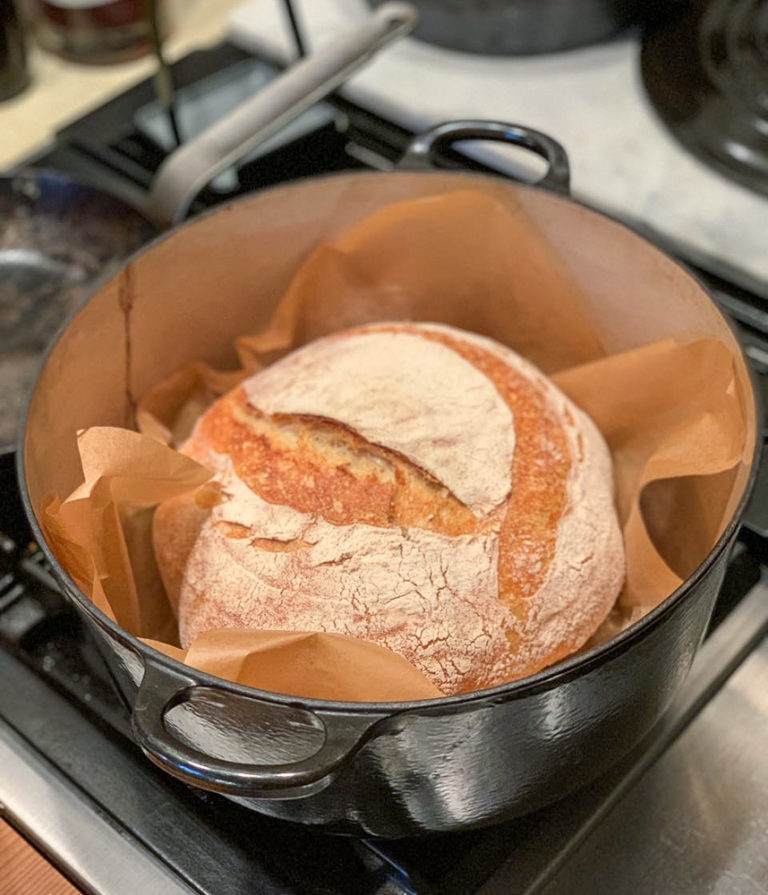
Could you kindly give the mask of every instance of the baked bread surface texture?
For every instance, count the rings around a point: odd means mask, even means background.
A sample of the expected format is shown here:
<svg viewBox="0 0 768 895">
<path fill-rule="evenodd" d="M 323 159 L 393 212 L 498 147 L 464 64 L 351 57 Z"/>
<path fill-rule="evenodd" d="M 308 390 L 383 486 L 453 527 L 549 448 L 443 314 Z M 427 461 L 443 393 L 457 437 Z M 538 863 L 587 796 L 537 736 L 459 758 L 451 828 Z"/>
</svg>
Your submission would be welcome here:
<svg viewBox="0 0 768 895">
<path fill-rule="evenodd" d="M 624 579 L 623 543 L 614 507 L 611 457 L 595 425 L 529 362 L 489 339 L 436 324 L 382 324 L 344 332 L 314 342 L 248 379 L 204 412 L 182 451 L 214 471 L 213 480 L 194 493 L 164 502 L 155 513 L 154 545 L 166 588 L 178 612 L 182 645 L 189 645 L 199 632 L 223 628 L 334 632 L 372 641 L 405 657 L 448 695 L 490 687 L 537 671 L 582 647 L 614 603 Z"/>
</svg>

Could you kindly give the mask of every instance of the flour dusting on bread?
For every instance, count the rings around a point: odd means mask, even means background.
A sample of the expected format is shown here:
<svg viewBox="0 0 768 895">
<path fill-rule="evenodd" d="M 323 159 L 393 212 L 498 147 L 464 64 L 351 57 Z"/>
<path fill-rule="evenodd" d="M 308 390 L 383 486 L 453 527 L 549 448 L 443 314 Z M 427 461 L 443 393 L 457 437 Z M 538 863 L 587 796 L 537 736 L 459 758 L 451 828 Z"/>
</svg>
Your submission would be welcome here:
<svg viewBox="0 0 768 895">
<path fill-rule="evenodd" d="M 610 454 L 594 424 L 529 362 L 489 339 L 440 325 L 399 323 L 365 327 L 318 340 L 256 375 L 214 404 L 201 418 L 183 450 L 212 469 L 222 498 L 203 510 L 193 494 L 165 502 L 155 514 L 155 545 L 161 572 L 179 614 L 182 643 L 189 644 L 200 631 L 230 627 L 333 632 L 369 640 L 397 652 L 430 677 L 446 695 L 493 686 L 539 670 L 579 648 L 602 621 L 617 597 L 624 575 L 623 545 L 614 507 Z"/>
</svg>

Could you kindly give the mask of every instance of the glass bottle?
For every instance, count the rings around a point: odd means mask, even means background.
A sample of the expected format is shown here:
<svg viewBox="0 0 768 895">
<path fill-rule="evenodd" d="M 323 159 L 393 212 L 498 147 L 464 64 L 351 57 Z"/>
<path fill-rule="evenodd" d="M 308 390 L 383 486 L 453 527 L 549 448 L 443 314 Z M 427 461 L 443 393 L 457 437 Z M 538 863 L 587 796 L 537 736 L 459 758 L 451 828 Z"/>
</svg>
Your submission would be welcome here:
<svg viewBox="0 0 768 895">
<path fill-rule="evenodd" d="M 7 99 L 21 92 L 29 84 L 24 38 L 16 8 L 13 0 L 0 0 L 0 100 Z"/>
<path fill-rule="evenodd" d="M 125 61 L 142 56 L 152 51 L 150 23 L 151 4 L 146 0 L 36 0 L 38 41 L 44 48 L 72 61 L 94 64 L 107 64 Z"/>
</svg>

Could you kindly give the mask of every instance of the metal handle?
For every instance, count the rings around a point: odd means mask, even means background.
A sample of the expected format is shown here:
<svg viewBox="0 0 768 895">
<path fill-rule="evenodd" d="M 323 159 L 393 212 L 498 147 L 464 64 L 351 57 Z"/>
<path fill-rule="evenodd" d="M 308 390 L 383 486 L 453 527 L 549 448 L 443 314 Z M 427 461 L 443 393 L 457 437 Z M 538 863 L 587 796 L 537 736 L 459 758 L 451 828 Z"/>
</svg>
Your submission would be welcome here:
<svg viewBox="0 0 768 895">
<path fill-rule="evenodd" d="M 439 125 L 415 137 L 408 146 L 397 168 L 416 171 L 433 169 L 435 153 L 459 141 L 472 140 L 490 140 L 519 146 L 530 150 L 545 159 L 548 164 L 547 172 L 535 185 L 568 194 L 570 185 L 570 169 L 567 155 L 562 145 L 548 135 L 524 126 L 499 122 L 478 120 L 459 120 Z"/>
<path fill-rule="evenodd" d="M 135 738 L 145 755 L 164 770 L 187 784 L 215 792 L 265 799 L 294 798 L 321 790 L 326 786 L 332 774 L 354 755 L 367 739 L 366 735 L 383 716 L 366 714 L 347 714 L 335 716 L 330 712 L 310 712 L 306 709 L 253 699 L 255 703 L 266 707 L 276 715 L 282 711 L 295 716 L 298 711 L 311 720 L 314 728 L 324 731 L 324 742 L 314 754 L 296 761 L 276 764 L 249 764 L 212 757 L 174 736 L 166 727 L 164 716 L 172 708 L 190 698 L 198 684 L 193 678 L 147 661 L 146 668 L 133 708 L 132 725 Z"/>
<path fill-rule="evenodd" d="M 294 65 L 251 98 L 203 133 L 171 154 L 160 167 L 151 186 L 145 212 L 154 221 L 162 226 L 182 220 L 198 191 L 215 176 L 257 145 L 267 139 L 341 84 L 381 48 L 413 29 L 418 19 L 416 11 L 408 3 L 392 2 L 384 4 L 349 34 L 343 35 Z"/>
</svg>

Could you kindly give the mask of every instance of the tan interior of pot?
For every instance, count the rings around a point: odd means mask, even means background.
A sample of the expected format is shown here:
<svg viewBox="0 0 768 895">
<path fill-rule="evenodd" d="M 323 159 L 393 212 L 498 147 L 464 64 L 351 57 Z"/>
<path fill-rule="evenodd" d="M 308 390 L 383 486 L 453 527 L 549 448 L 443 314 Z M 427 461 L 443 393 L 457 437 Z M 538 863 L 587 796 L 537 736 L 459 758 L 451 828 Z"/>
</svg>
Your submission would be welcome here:
<svg viewBox="0 0 768 895">
<path fill-rule="evenodd" d="M 363 217 L 394 201 L 470 187 L 506 205 L 520 204 L 559 252 L 592 308 L 594 322 L 605 351 L 611 354 L 671 336 L 686 340 L 714 335 L 733 348 L 749 418 L 744 460 L 729 499 L 735 507 L 745 487 L 754 435 L 754 407 L 744 363 L 730 328 L 700 286 L 674 262 L 623 227 L 574 203 L 495 179 L 459 174 L 365 174 L 324 178 L 255 195 L 170 234 L 135 259 L 125 273 L 109 281 L 71 323 L 49 355 L 36 386 L 28 417 L 25 446 L 27 484 L 37 516 L 46 493 L 68 494 L 82 479 L 75 432 L 90 425 L 130 425 L 135 402 L 148 388 L 188 362 L 204 360 L 219 368 L 235 367 L 234 338 L 265 326 L 295 271 L 318 243 L 341 233 Z"/>
</svg>

